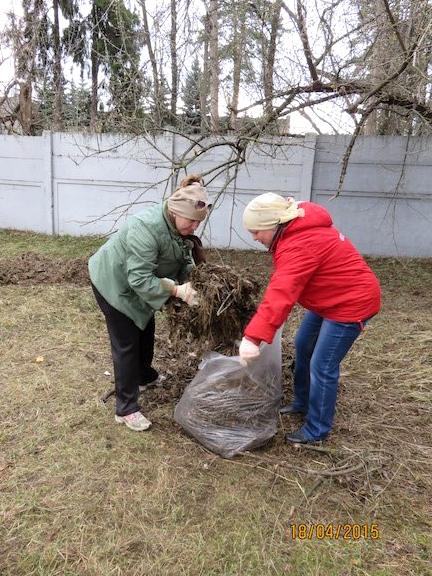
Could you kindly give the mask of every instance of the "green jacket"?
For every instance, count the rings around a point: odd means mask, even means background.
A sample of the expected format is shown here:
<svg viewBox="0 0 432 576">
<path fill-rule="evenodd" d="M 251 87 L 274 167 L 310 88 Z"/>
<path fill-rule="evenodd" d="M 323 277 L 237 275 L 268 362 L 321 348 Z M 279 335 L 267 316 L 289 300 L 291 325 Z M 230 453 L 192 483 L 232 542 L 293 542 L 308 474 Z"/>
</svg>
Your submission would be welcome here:
<svg viewBox="0 0 432 576">
<path fill-rule="evenodd" d="M 167 203 L 148 208 L 128 218 L 126 222 L 89 260 L 89 272 L 91 281 L 100 293 L 110 305 L 130 318 L 140 329 L 144 329 L 156 310 L 160 309 L 170 296 L 169 288 L 162 286 L 159 279 L 166 277 L 181 283 L 185 281 L 193 265 L 190 247 L 177 232 L 167 216 Z"/>
</svg>

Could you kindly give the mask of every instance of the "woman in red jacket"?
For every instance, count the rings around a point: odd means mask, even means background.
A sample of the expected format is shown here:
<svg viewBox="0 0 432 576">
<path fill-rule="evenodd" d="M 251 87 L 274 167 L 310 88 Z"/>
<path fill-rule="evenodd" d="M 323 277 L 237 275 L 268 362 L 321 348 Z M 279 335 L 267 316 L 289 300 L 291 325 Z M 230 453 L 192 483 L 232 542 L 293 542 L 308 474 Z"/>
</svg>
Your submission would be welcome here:
<svg viewBox="0 0 432 576">
<path fill-rule="evenodd" d="M 294 398 L 292 404 L 281 409 L 282 413 L 305 415 L 304 425 L 297 431 L 286 435 L 286 442 L 307 443 L 323 440 L 331 430 L 335 411 L 340 364 L 369 319 L 380 310 L 380 288 L 378 280 L 351 242 L 333 226 L 331 216 L 322 206 L 307 202 L 296 202 L 273 193 L 266 193 L 257 197 L 248 204 L 244 212 L 243 221 L 255 240 L 265 245 L 273 255 L 273 273 L 260 305 L 245 330 L 239 351 L 241 362 L 246 364 L 260 356 L 260 342 L 271 343 L 276 331 L 286 320 L 296 302 L 307 310 L 295 338 Z"/>
</svg>

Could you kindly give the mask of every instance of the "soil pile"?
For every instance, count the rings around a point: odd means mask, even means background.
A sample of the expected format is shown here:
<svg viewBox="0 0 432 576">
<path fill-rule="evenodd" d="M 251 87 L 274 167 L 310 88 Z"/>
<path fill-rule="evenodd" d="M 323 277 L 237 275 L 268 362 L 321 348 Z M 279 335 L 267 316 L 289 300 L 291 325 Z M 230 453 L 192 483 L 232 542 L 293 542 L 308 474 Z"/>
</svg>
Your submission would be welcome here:
<svg viewBox="0 0 432 576">
<path fill-rule="evenodd" d="M 233 352 L 235 347 L 235 341 L 241 338 L 244 327 L 256 309 L 257 297 L 260 287 L 253 275 L 244 270 L 240 272 L 229 266 L 210 263 L 204 263 L 193 269 L 190 278 L 193 287 L 197 290 L 199 297 L 199 305 L 191 307 L 175 299 L 167 304 L 167 311 L 170 339 L 173 345 L 182 349 L 186 343 L 193 344 L 194 352 L 201 352 L 206 349 L 216 350 L 222 353 L 228 354 Z"/>
<path fill-rule="evenodd" d="M 31 252 L 28 252 L 14 258 L 4 258 L 0 259 L 0 285 L 6 285 L 10 284 L 17 285 L 54 284 L 59 284 L 66 283 L 78 285 L 89 285 L 89 278 L 86 258 L 67 259 L 50 257 Z"/>
</svg>

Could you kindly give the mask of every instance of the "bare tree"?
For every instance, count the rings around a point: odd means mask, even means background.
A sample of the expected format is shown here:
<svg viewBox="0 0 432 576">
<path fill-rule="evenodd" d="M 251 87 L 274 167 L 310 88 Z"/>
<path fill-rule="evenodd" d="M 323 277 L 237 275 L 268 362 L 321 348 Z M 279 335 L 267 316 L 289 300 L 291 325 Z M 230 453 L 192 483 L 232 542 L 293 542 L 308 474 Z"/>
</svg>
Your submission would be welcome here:
<svg viewBox="0 0 432 576">
<path fill-rule="evenodd" d="M 263 88 L 265 101 L 264 104 L 264 116 L 269 119 L 272 117 L 273 111 L 274 85 L 273 81 L 276 49 L 277 37 L 280 30 L 280 17 L 282 0 L 277 0 L 269 6 L 270 14 L 270 25 L 268 34 L 263 29 L 262 40 L 263 70 Z M 265 20 L 264 25 L 265 28 Z"/>
<path fill-rule="evenodd" d="M 209 0 L 208 16 L 209 28 L 209 54 L 210 76 L 210 105 L 211 127 L 212 132 L 215 133 L 219 132 L 219 65 L 218 42 L 218 10 L 219 12 L 218 0 Z"/>
<path fill-rule="evenodd" d="M 63 95 L 62 76 L 62 58 L 60 41 L 59 18 L 59 0 L 53 0 L 54 23 L 53 26 L 53 42 L 54 58 L 53 75 L 55 95 L 54 96 L 54 103 L 53 124 L 54 130 L 61 130 L 63 126 L 62 117 L 62 99 Z"/>
<path fill-rule="evenodd" d="M 161 83 L 155 53 L 152 45 L 150 28 L 149 23 L 145 0 L 139 0 L 142 10 L 143 24 L 144 40 L 148 53 L 152 71 L 154 98 L 154 120 L 156 127 L 160 127 L 162 118 L 161 109 Z"/>
<path fill-rule="evenodd" d="M 171 20 L 170 43 L 171 65 L 171 116 L 173 121 L 175 122 L 177 111 L 178 87 L 178 70 L 177 47 L 177 4 L 176 0 L 171 0 Z"/>
<path fill-rule="evenodd" d="M 210 65 L 209 67 L 209 49 L 210 27 L 210 20 L 208 10 L 204 17 L 203 51 L 203 72 L 201 76 L 200 87 L 200 98 L 201 120 L 201 132 L 204 133 L 208 132 L 209 128 L 208 121 L 207 123 L 208 111 L 209 83 L 208 82 Z"/>
<path fill-rule="evenodd" d="M 246 11 L 243 3 L 235 3 L 233 13 L 233 45 L 232 56 L 233 68 L 232 91 L 232 95 L 229 108 L 230 110 L 230 128 L 235 130 L 237 127 L 237 110 L 239 106 L 239 99 L 241 74 L 243 63 L 243 54 L 245 47 L 246 23 Z"/>
<path fill-rule="evenodd" d="M 371 21 L 366 28 L 371 38 L 370 56 L 366 64 L 370 71 L 370 76 L 373 83 L 378 85 L 386 79 L 390 72 L 395 72 L 405 63 L 413 40 L 424 34 L 427 39 L 432 41 L 432 31 L 427 30 L 431 15 L 431 8 L 427 0 L 403 0 L 397 3 L 386 0 L 381 0 L 373 3 L 368 0 L 360 0 L 360 17 L 371 16 Z M 399 134 L 414 133 L 418 126 L 421 132 L 421 125 L 415 117 L 395 107 L 377 106 L 370 114 L 362 132 L 368 134 Z M 416 97 L 419 102 L 425 102 L 427 97 L 429 52 L 425 52 L 423 47 L 419 46 L 414 49 L 411 61 L 395 79 L 392 85 L 402 93 L 410 94 Z"/>
<path fill-rule="evenodd" d="M 430 46 L 432 38 L 432 8 L 428 0 L 335 0 L 328 2 L 317 0 L 259 0 L 231 3 L 218 0 L 187 0 L 184 4 L 170 0 L 160 0 L 156 17 L 149 14 L 145 0 L 133 0 L 140 9 L 144 44 L 148 58 L 139 73 L 144 90 L 136 96 L 137 108 L 152 89 L 154 106 L 150 111 L 146 107 L 137 129 L 169 130 L 164 123 L 164 99 L 168 93 L 163 71 L 170 67 L 171 117 L 180 120 L 178 100 L 179 85 L 183 87 L 190 69 L 188 64 L 197 58 L 197 80 L 200 84 L 200 101 L 201 135 L 190 137 L 191 147 L 178 165 L 183 168 L 215 146 L 226 146 L 230 151 L 230 160 L 219 168 L 227 170 L 244 161 L 249 143 L 273 133 L 276 122 L 298 113 L 304 117 L 316 131 L 339 131 L 335 117 L 345 115 L 354 138 L 347 152 L 346 161 L 357 135 L 368 131 L 410 133 L 430 132 L 432 124 Z M 17 28 L 15 47 L 21 101 L 17 112 L 26 133 L 32 133 L 31 109 L 31 93 L 36 82 L 37 48 L 34 42 L 37 21 L 42 21 L 43 0 L 26 0 L 25 20 L 29 27 Z M 107 94 L 107 73 L 101 68 L 109 42 L 104 49 L 97 34 L 106 12 L 98 12 L 101 6 L 120 6 L 120 0 L 98 0 L 92 4 L 92 49 L 86 52 L 87 64 L 91 63 L 92 109 L 92 127 L 97 130 L 98 90 Z M 116 99 L 115 130 L 130 130 L 129 116 L 134 111 L 120 99 Z M 231 126 L 236 130 L 225 139 L 225 127 L 219 122 L 219 102 L 224 89 L 229 105 Z M 62 73 L 56 49 L 53 72 L 56 97 L 60 94 Z M 185 18 L 194 20 L 189 26 L 187 39 L 178 34 L 180 24 Z M 116 57 L 120 61 L 127 44 L 120 42 Z M 218 133 L 217 140 L 205 140 L 209 132 Z M 54 31 L 57 27 L 58 11 L 54 10 Z M 179 120 L 174 130 L 181 132 L 182 124 Z M 148 66 L 152 81 L 144 77 Z M 243 122 L 236 122 L 239 115 L 247 116 Z M 54 2 L 61 9 L 60 0 Z"/>
<path fill-rule="evenodd" d="M 21 126 L 23 134 L 30 135 L 34 133 L 33 102 L 33 84 L 36 78 L 37 65 L 36 60 L 40 39 L 42 24 L 42 17 L 44 10 L 43 0 L 35 0 L 24 3 L 23 8 L 23 19 L 19 24 L 14 23 L 13 39 L 14 43 L 16 59 L 16 65 L 19 87 L 19 100 L 18 107 L 16 111 L 17 119 Z"/>
<path fill-rule="evenodd" d="M 101 11 L 96 2 L 93 2 L 91 14 L 92 37 L 91 54 L 91 99 L 90 122 L 90 126 L 93 131 L 97 131 L 98 101 L 98 80 L 99 64 L 100 62 L 98 50 L 99 26 L 99 21 L 101 17 Z"/>
</svg>

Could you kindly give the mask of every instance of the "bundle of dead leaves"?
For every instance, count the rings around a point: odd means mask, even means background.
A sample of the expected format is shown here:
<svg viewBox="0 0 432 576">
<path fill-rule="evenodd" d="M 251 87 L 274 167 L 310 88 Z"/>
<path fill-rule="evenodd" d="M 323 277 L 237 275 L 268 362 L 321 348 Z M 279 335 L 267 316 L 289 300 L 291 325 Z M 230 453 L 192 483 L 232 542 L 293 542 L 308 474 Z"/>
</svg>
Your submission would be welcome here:
<svg viewBox="0 0 432 576">
<path fill-rule="evenodd" d="M 193 348 L 196 353 L 200 353 L 207 349 L 215 350 L 226 354 L 233 353 L 235 349 L 235 341 L 241 338 L 243 330 L 256 308 L 257 295 L 259 291 L 259 284 L 247 270 L 237 271 L 229 266 L 210 263 L 204 263 L 193 269 L 190 278 L 193 287 L 197 290 L 199 297 L 199 306 L 191 307 L 176 300 L 170 301 L 167 307 L 167 313 L 170 337 L 171 342 L 181 349 L 186 343 L 193 344 Z"/>
</svg>

